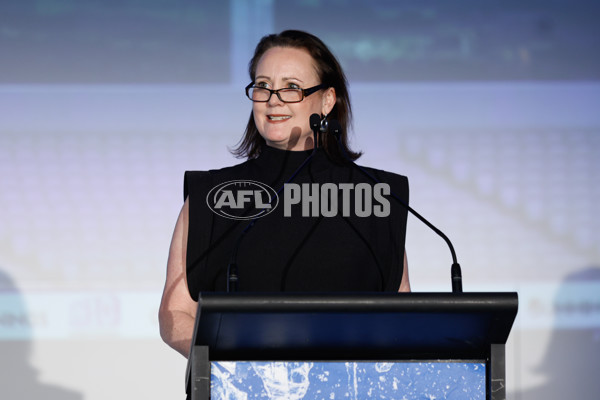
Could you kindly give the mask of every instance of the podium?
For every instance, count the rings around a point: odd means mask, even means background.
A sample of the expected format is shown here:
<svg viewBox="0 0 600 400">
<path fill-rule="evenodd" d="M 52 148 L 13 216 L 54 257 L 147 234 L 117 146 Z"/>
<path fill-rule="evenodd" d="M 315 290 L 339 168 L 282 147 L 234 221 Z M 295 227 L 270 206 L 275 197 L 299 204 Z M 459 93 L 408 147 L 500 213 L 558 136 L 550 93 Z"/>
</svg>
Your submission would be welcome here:
<svg viewBox="0 0 600 400">
<path fill-rule="evenodd" d="M 297 294 L 213 293 L 200 293 L 193 339 L 186 374 L 186 389 L 191 400 L 204 400 L 210 398 L 211 361 L 425 361 L 446 362 L 477 361 L 485 364 L 485 399 L 504 400 L 506 396 L 505 367 L 505 346 L 519 306 L 517 293 L 389 293 L 327 294 L 307 293 Z"/>
</svg>

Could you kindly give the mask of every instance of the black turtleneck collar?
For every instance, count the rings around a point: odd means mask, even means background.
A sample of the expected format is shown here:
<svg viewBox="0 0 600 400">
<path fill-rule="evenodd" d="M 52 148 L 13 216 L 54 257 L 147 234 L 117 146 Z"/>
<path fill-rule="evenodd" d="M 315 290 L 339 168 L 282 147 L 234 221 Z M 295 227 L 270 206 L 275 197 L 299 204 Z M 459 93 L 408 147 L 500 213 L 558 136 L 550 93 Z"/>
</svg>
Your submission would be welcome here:
<svg viewBox="0 0 600 400">
<path fill-rule="evenodd" d="M 254 161 L 259 168 L 269 170 L 272 172 L 279 172 L 282 176 L 282 178 L 289 177 L 307 160 L 306 164 L 299 173 L 305 173 L 307 172 L 316 173 L 331 167 L 333 165 L 329 160 L 323 148 L 317 148 L 313 155 L 313 150 L 293 151 L 279 149 L 263 144 L 260 154 Z"/>
</svg>

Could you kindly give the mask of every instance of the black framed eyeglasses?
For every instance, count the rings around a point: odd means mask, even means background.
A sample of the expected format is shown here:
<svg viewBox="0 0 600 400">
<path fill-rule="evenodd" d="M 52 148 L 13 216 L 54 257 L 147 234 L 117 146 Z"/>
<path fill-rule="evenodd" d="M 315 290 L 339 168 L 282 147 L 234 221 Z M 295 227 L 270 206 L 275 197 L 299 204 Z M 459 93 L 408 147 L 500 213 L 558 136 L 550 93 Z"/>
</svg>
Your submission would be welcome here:
<svg viewBox="0 0 600 400">
<path fill-rule="evenodd" d="M 251 82 L 245 89 L 246 94 L 249 99 L 254 102 L 268 102 L 273 94 L 277 94 L 278 99 L 285 103 L 297 103 L 302 101 L 306 97 L 318 91 L 327 87 L 326 85 L 322 84 L 306 89 L 297 88 L 299 89 L 291 88 L 283 88 L 275 90 L 257 86 L 255 86 L 255 82 Z"/>
</svg>

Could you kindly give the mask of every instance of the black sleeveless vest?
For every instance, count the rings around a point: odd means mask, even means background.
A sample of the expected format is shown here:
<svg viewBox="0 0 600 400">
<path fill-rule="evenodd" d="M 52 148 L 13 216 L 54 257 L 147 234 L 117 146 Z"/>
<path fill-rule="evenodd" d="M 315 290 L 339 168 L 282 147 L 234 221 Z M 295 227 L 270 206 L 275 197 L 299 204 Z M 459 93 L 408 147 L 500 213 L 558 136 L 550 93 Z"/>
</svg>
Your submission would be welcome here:
<svg viewBox="0 0 600 400">
<path fill-rule="evenodd" d="M 279 192 L 279 203 L 273 212 L 256 220 L 241 239 L 235 259 L 238 267 L 240 292 L 360 292 L 397 291 L 402 278 L 407 209 L 390 195 L 383 196 L 389 201 L 389 215 L 378 216 L 371 212 L 369 216 L 364 216 L 368 206 L 382 206 L 372 199 L 357 199 L 352 189 L 359 185 L 373 187 L 375 182 L 352 164 L 338 165 L 329 160 L 325 152 L 319 149 L 311 156 L 312 151 L 291 152 L 264 146 L 259 157 L 231 167 L 208 171 L 186 171 L 183 198 L 189 198 L 189 222 L 186 265 L 188 286 L 192 299 L 197 300 L 200 291 L 225 291 L 227 286 L 227 268 L 237 241 L 251 221 L 227 218 L 215 213 L 207 202 L 208 193 L 219 184 L 235 180 L 249 180 L 265 184 L 278 191 L 286 184 L 316 184 L 309 187 L 317 191 L 325 184 L 333 184 L 340 189 L 333 198 L 337 197 L 337 214 L 332 216 L 330 206 L 326 217 L 312 202 L 309 208 L 318 212 L 303 216 L 301 203 L 288 208 L 286 216 L 284 191 Z M 408 205 L 408 181 L 406 177 L 383 171 L 366 168 L 380 182 L 389 186 L 393 194 Z"/>
</svg>

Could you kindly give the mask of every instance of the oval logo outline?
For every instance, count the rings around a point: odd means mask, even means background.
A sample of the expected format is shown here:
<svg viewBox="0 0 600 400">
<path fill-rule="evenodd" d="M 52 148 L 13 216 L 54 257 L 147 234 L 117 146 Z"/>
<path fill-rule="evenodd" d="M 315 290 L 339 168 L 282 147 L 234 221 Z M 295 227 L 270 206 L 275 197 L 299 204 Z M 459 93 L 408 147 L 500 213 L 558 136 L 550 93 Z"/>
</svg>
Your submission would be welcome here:
<svg viewBox="0 0 600 400">
<path fill-rule="evenodd" d="M 208 193 L 206 197 L 206 201 L 207 205 L 212 212 L 222 217 L 237 220 L 250 220 L 263 217 L 269 214 L 275 210 L 279 203 L 279 197 L 276 191 L 268 185 L 258 181 L 250 180 L 230 180 L 232 181 L 223 182 L 212 188 Z M 223 193 L 224 189 L 229 186 L 235 186 L 240 184 L 251 185 L 256 187 L 267 194 L 268 200 L 267 204 L 271 204 L 271 209 L 256 209 L 259 211 L 254 214 L 247 216 L 241 216 L 230 214 L 224 211 L 215 208 L 217 198 L 219 193 Z"/>
</svg>

